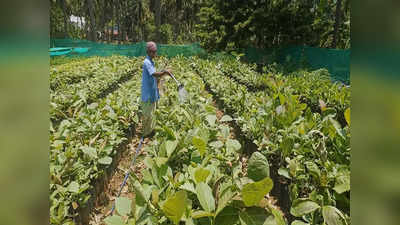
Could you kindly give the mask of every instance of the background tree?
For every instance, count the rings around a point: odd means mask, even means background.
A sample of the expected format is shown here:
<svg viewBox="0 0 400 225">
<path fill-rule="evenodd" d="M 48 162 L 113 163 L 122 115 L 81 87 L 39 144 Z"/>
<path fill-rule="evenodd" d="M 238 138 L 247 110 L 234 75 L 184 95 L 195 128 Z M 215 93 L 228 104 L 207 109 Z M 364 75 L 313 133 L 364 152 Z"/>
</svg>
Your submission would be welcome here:
<svg viewBox="0 0 400 225">
<path fill-rule="evenodd" d="M 349 32 L 350 27 L 345 24 L 350 20 L 348 10 L 349 5 L 347 0 L 345 9 L 337 0 L 313 0 L 309 1 L 279 0 L 263 1 L 259 0 L 245 1 L 233 0 L 229 2 L 218 0 L 214 1 L 208 0 L 203 4 L 199 14 L 200 22 L 197 26 L 196 36 L 201 42 L 203 46 L 209 49 L 227 50 L 245 47 L 249 45 L 262 48 L 292 45 L 304 45 L 323 47 L 333 47 L 346 48 L 346 42 L 350 39 Z M 334 35 L 338 35 L 335 45 L 333 43 Z M 339 17 L 344 14 L 346 12 L 344 20 Z"/>
<path fill-rule="evenodd" d="M 252 46 L 260 48 L 266 48 L 293 45 L 304 45 L 328 48 L 350 48 L 350 0 L 311 0 L 307 1 L 291 0 L 250 0 L 246 1 L 238 0 L 225 1 L 221 0 L 89 0 L 82 1 L 76 0 L 50 0 L 50 37 L 55 38 L 63 38 L 67 37 L 109 42 L 136 42 L 154 40 L 160 43 L 180 44 L 198 42 L 206 49 L 214 51 L 224 50 L 229 51 Z M 80 26 L 71 22 L 70 18 L 71 14 L 83 20 Z M 114 35 L 115 28 L 119 35 Z"/>
</svg>

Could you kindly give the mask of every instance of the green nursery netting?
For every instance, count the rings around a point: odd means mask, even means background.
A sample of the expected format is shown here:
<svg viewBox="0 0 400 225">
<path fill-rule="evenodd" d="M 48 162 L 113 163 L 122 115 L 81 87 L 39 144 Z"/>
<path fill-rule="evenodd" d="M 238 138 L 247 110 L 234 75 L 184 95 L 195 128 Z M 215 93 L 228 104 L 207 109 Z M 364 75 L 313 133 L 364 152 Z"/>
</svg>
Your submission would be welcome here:
<svg viewBox="0 0 400 225">
<path fill-rule="evenodd" d="M 341 81 L 348 84 L 350 81 L 350 50 L 344 50 L 320 48 L 301 46 L 291 46 L 293 47 L 288 47 L 276 49 L 258 49 L 249 47 L 245 51 L 245 56 L 248 61 L 255 63 L 263 63 L 275 61 L 282 64 L 287 63 L 300 64 L 304 59 L 312 69 L 326 68 L 331 73 L 332 80 L 337 81 Z"/>
<path fill-rule="evenodd" d="M 51 48 L 70 47 L 74 48 L 70 53 L 64 54 L 69 57 L 78 56 L 110 56 L 115 54 L 133 57 L 144 56 L 147 54 L 145 49 L 146 43 L 142 42 L 134 44 L 121 45 L 111 44 L 98 43 L 85 40 L 63 39 L 52 39 L 50 45 Z M 179 54 L 185 56 L 190 56 L 197 55 L 201 54 L 205 52 L 198 43 L 187 45 L 168 45 L 158 44 L 158 54 L 169 57 L 173 57 Z M 51 56 L 56 55 L 51 52 L 50 53 Z M 81 50 L 86 48 L 86 51 Z"/>
<path fill-rule="evenodd" d="M 305 60 L 312 69 L 326 68 L 330 73 L 333 81 L 341 81 L 348 84 L 350 77 L 350 50 L 342 50 L 318 48 L 303 46 L 293 46 L 284 48 L 270 49 L 259 49 L 250 47 L 245 50 L 245 57 L 249 62 L 256 63 L 266 63 L 275 61 L 279 63 L 286 63 L 290 62 L 294 64 L 299 63 Z M 133 57 L 142 56 L 146 56 L 145 42 L 141 42 L 134 44 L 118 45 L 93 42 L 87 40 L 67 39 L 51 39 L 49 52 L 50 56 L 58 56 L 63 55 L 67 57 L 81 56 L 110 56 L 115 54 Z M 172 45 L 158 44 L 158 54 L 163 56 L 172 57 L 179 55 L 190 56 L 206 54 L 206 51 L 197 43 L 186 45 Z"/>
</svg>

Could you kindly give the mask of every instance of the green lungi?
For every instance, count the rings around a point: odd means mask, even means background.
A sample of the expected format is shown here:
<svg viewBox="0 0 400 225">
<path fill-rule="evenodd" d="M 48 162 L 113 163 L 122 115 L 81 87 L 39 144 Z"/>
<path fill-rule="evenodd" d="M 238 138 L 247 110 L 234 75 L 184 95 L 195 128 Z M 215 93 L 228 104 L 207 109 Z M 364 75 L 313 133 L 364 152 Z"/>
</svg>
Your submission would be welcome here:
<svg viewBox="0 0 400 225">
<path fill-rule="evenodd" d="M 155 127 L 156 120 L 155 116 L 155 112 L 157 104 L 157 102 L 149 102 L 151 101 L 143 102 L 142 100 L 141 105 L 141 109 L 142 131 L 142 135 L 145 136 L 149 135 L 154 129 Z"/>
</svg>

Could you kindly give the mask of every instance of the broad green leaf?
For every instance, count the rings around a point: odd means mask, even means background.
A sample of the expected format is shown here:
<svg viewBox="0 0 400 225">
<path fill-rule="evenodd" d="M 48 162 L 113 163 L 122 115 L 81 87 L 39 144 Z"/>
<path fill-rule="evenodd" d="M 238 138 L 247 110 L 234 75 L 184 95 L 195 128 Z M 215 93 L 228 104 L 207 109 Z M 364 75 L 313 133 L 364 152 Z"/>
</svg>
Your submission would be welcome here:
<svg viewBox="0 0 400 225">
<path fill-rule="evenodd" d="M 323 116 L 336 114 L 337 112 L 335 108 L 331 107 L 327 107 L 324 111 L 321 112 L 323 112 Z"/>
<path fill-rule="evenodd" d="M 252 208 L 247 208 L 239 214 L 239 217 L 242 224 L 247 225 L 264 225 L 267 219 L 270 214 L 265 209 L 257 207 L 250 207 Z"/>
<path fill-rule="evenodd" d="M 284 153 L 284 154 L 288 155 L 292 150 L 294 146 L 294 140 L 292 138 L 288 137 L 286 138 L 282 141 L 282 142 L 280 146 L 281 146 L 282 150 Z"/>
<path fill-rule="evenodd" d="M 148 200 L 147 197 L 147 196 L 142 186 L 137 179 L 133 183 L 133 185 L 135 193 L 135 200 L 136 204 L 140 206 L 144 206 Z"/>
<path fill-rule="evenodd" d="M 286 225 L 286 223 L 284 219 L 284 217 L 282 213 L 282 212 L 276 209 L 271 207 L 270 209 L 273 215 L 275 224 L 278 225 Z"/>
<path fill-rule="evenodd" d="M 178 183 L 183 181 L 184 177 L 184 176 L 181 172 L 177 172 L 174 177 L 174 179 L 173 179 L 175 183 Z M 171 171 L 172 173 L 172 168 Z"/>
<path fill-rule="evenodd" d="M 152 201 L 153 205 L 157 205 L 159 201 L 159 190 L 157 189 L 153 189 L 152 192 L 151 197 L 152 195 Z"/>
<path fill-rule="evenodd" d="M 72 123 L 68 120 L 66 119 L 62 121 L 61 122 L 59 126 L 59 130 L 64 129 L 66 127 L 70 126 L 71 124 Z"/>
<path fill-rule="evenodd" d="M 205 156 L 204 155 L 206 152 L 206 142 L 201 138 L 197 136 L 194 136 L 192 140 L 193 144 L 198 150 L 201 156 Z"/>
<path fill-rule="evenodd" d="M 186 218 L 185 223 L 185 225 L 195 225 L 193 221 L 193 218 L 189 217 L 190 218 Z"/>
<path fill-rule="evenodd" d="M 241 144 L 236 140 L 230 139 L 228 139 L 226 143 L 226 147 L 229 149 L 231 149 L 235 151 L 237 151 L 241 148 Z"/>
<path fill-rule="evenodd" d="M 269 164 L 267 159 L 264 155 L 259 152 L 255 151 L 251 156 L 248 161 L 248 171 L 247 169 L 248 177 L 250 178 L 254 181 L 258 181 L 262 180 L 266 177 L 269 177 L 270 171 Z"/>
<path fill-rule="evenodd" d="M 279 93 L 278 96 L 279 96 L 280 104 L 283 105 L 284 104 L 286 99 L 284 95 L 283 97 L 283 95 Z"/>
<path fill-rule="evenodd" d="M 269 215 L 266 219 L 264 223 L 262 224 L 265 225 L 280 225 L 279 221 L 277 221 L 275 217 L 273 215 Z M 286 225 L 285 223 L 284 225 Z"/>
<path fill-rule="evenodd" d="M 198 130 L 197 135 L 198 136 L 202 139 L 203 139 L 203 140 L 206 144 L 206 146 L 209 140 L 210 132 L 211 131 L 207 128 L 200 128 L 202 129 Z"/>
<path fill-rule="evenodd" d="M 88 109 L 94 109 L 98 107 L 98 103 L 90 103 L 92 104 L 88 105 Z"/>
<path fill-rule="evenodd" d="M 225 139 L 229 137 L 230 133 L 230 131 L 229 126 L 225 125 L 222 125 L 221 127 L 220 125 L 221 131 L 222 134 Z"/>
<path fill-rule="evenodd" d="M 156 164 L 159 168 L 160 167 L 165 164 L 168 160 L 168 158 L 162 157 L 158 157 L 156 158 L 155 159 Z"/>
<path fill-rule="evenodd" d="M 143 161 L 146 167 L 151 169 L 152 167 L 153 169 L 154 163 L 154 162 L 152 158 L 148 156 L 147 156 Z"/>
<path fill-rule="evenodd" d="M 68 219 L 67 221 L 62 224 L 63 225 L 76 225 L 73 221 Z M 50 224 L 54 224 L 52 222 L 52 220 Z"/>
<path fill-rule="evenodd" d="M 228 207 L 224 207 L 224 209 L 219 213 L 218 214 L 215 219 L 215 223 L 213 224 L 224 225 L 228 225 L 237 224 L 237 223 L 239 219 L 239 213 L 237 209 L 231 206 L 226 206 Z"/>
<path fill-rule="evenodd" d="M 300 217 L 307 214 L 312 212 L 321 207 L 316 203 L 310 200 L 306 199 L 295 199 L 297 200 L 293 201 L 292 208 L 291 206 L 290 212 L 293 216 Z"/>
<path fill-rule="evenodd" d="M 215 113 L 215 108 L 212 106 L 208 104 L 206 105 L 205 106 L 205 110 L 210 113 Z"/>
<path fill-rule="evenodd" d="M 198 169 L 197 167 L 194 173 L 194 176 L 196 183 L 200 183 L 201 182 L 205 183 L 205 182 L 207 178 L 210 174 L 210 171 L 206 169 L 199 167 Z"/>
<path fill-rule="evenodd" d="M 318 167 L 314 162 L 308 161 L 310 162 L 306 162 L 305 164 L 307 168 L 311 175 L 315 177 L 315 179 L 319 180 L 319 179 L 321 175 L 320 169 Z"/>
<path fill-rule="evenodd" d="M 195 164 L 193 163 L 192 165 L 188 166 L 187 170 L 188 168 L 188 172 L 189 174 L 191 179 L 194 180 L 195 180 L 194 174 L 196 167 L 197 169 L 197 164 Z"/>
<path fill-rule="evenodd" d="M 202 217 L 197 219 L 193 219 L 196 223 L 196 225 L 214 225 L 211 223 L 211 219 L 213 218 L 207 217 Z"/>
<path fill-rule="evenodd" d="M 152 169 L 151 167 L 151 172 L 153 179 L 154 183 L 160 188 L 161 188 L 161 181 L 159 181 L 163 179 L 159 176 L 158 169 L 159 168 L 155 165 Z"/>
<path fill-rule="evenodd" d="M 197 151 L 193 151 L 191 155 L 191 161 L 197 164 L 201 164 L 201 160 L 202 162 L 200 152 L 196 150 Z"/>
<path fill-rule="evenodd" d="M 291 177 L 296 177 L 297 172 L 299 168 L 299 165 L 297 161 L 295 160 L 297 159 L 293 159 L 288 162 L 289 166 L 289 173 Z"/>
<path fill-rule="evenodd" d="M 115 207 L 117 211 L 121 216 L 125 216 L 129 214 L 130 211 L 131 213 L 131 205 L 132 201 L 129 199 L 125 197 L 120 197 L 116 199 Z"/>
<path fill-rule="evenodd" d="M 136 204 L 134 208 L 135 208 L 135 217 L 133 217 L 137 219 L 136 224 L 140 224 L 139 220 L 140 221 L 146 220 L 146 217 L 148 217 L 148 213 L 146 216 L 147 211 L 146 213 L 147 205 L 143 206 L 138 205 Z"/>
<path fill-rule="evenodd" d="M 212 192 L 211 188 L 206 184 L 202 182 L 200 182 L 196 187 L 196 191 L 198 199 L 203 209 L 208 212 L 213 212 L 215 209 L 215 201 Z"/>
<path fill-rule="evenodd" d="M 350 108 L 347 108 L 344 113 L 344 116 L 346 121 L 349 126 L 350 126 L 351 120 L 350 121 L 350 116 L 351 112 L 350 114 Z"/>
<path fill-rule="evenodd" d="M 244 202 L 247 207 L 257 205 L 266 194 L 269 193 L 273 186 L 273 181 L 268 177 L 267 177 L 262 180 L 257 182 L 255 182 L 246 184 L 243 186 L 241 194 L 242 194 L 242 198 Z"/>
<path fill-rule="evenodd" d="M 309 223 L 305 223 L 305 222 L 298 220 L 296 220 L 292 222 L 291 225 L 311 225 Z"/>
<path fill-rule="evenodd" d="M 336 192 L 340 194 L 350 190 L 350 174 L 346 173 L 344 174 L 342 174 L 337 177 L 336 176 L 335 184 L 334 188 L 333 188 Z"/>
<path fill-rule="evenodd" d="M 59 150 L 63 148 L 63 144 L 65 144 L 65 141 L 61 140 L 55 140 L 52 145 L 54 148 Z"/>
<path fill-rule="evenodd" d="M 188 121 L 192 121 L 192 118 L 187 111 L 182 108 L 181 109 L 181 110 L 185 116 Z"/>
<path fill-rule="evenodd" d="M 162 159 L 158 159 L 159 166 L 155 165 L 151 168 L 151 172 L 154 183 L 161 189 L 164 182 L 164 181 L 163 177 L 167 175 L 169 170 L 167 164 L 163 164 L 163 161 L 166 161 Z"/>
<path fill-rule="evenodd" d="M 167 217 L 176 224 L 178 224 L 181 219 L 186 208 L 186 204 L 187 196 L 185 191 L 178 191 L 172 196 L 168 197 L 162 207 L 162 210 Z"/>
<path fill-rule="evenodd" d="M 304 103 L 299 105 L 299 109 L 302 111 L 306 109 L 307 108 L 307 104 Z"/>
<path fill-rule="evenodd" d="M 145 170 L 142 170 L 143 177 L 143 181 L 147 182 L 148 183 L 154 183 L 153 177 L 152 176 L 148 169 L 143 169 Z"/>
<path fill-rule="evenodd" d="M 192 216 L 195 220 L 196 219 L 203 217 L 213 217 L 214 215 L 214 214 L 209 212 L 203 211 L 199 210 L 201 211 L 196 211 L 192 212 Z"/>
<path fill-rule="evenodd" d="M 57 159 L 60 164 L 64 164 L 64 163 L 67 159 L 64 152 L 60 152 L 57 156 Z"/>
<path fill-rule="evenodd" d="M 196 194 L 196 191 L 193 184 L 187 181 L 188 182 L 186 182 L 182 185 L 180 187 L 181 189 L 192 192 L 192 193 Z"/>
<path fill-rule="evenodd" d="M 167 156 L 170 157 L 175 150 L 177 146 L 178 142 L 179 141 L 168 141 L 167 140 L 166 145 Z"/>
<path fill-rule="evenodd" d="M 171 140 L 176 140 L 176 137 L 172 129 L 165 125 L 163 127 L 164 132 L 167 134 L 167 138 Z"/>
<path fill-rule="evenodd" d="M 146 225 L 157 225 L 161 224 L 158 222 L 162 222 L 161 223 L 167 220 L 166 218 L 162 217 L 163 218 L 159 221 L 157 217 L 153 215 L 151 215 L 148 221 L 148 224 Z"/>
<path fill-rule="evenodd" d="M 84 146 L 81 148 L 84 153 L 88 155 L 91 159 L 93 159 L 97 158 L 97 154 L 96 149 L 91 147 L 85 146 Z"/>
<path fill-rule="evenodd" d="M 289 179 L 291 179 L 291 178 L 287 169 L 285 168 L 279 168 L 278 170 L 278 174 L 285 177 Z"/>
<path fill-rule="evenodd" d="M 100 161 L 97 161 L 101 164 L 106 165 L 108 165 L 112 163 L 112 158 L 107 156 L 105 157 L 104 157 L 98 160 Z"/>
<path fill-rule="evenodd" d="M 75 181 L 71 182 L 68 186 L 67 189 L 69 192 L 78 193 L 79 191 L 79 184 L 76 182 Z"/>
<path fill-rule="evenodd" d="M 156 168 L 155 171 L 157 171 L 153 174 L 153 178 L 156 177 L 158 178 L 158 186 L 160 189 L 164 185 L 164 181 L 168 181 L 168 178 L 164 178 L 169 176 L 172 177 L 172 171 L 170 167 L 169 168 L 167 164 L 162 164 L 161 166 Z"/>
<path fill-rule="evenodd" d="M 215 124 L 216 119 L 217 119 L 216 115 L 208 115 L 207 114 L 206 119 L 210 126 L 214 126 Z"/>
<path fill-rule="evenodd" d="M 210 146 L 215 148 L 218 149 L 222 147 L 223 147 L 223 143 L 220 141 L 216 141 L 212 142 L 209 144 Z"/>
<path fill-rule="evenodd" d="M 124 221 L 123 220 L 120 216 L 115 215 L 107 217 L 104 221 L 107 225 L 125 225 Z"/>
<path fill-rule="evenodd" d="M 326 224 L 327 225 L 347 225 L 347 222 L 346 222 L 343 214 L 336 208 L 332 206 L 325 206 L 322 208 L 322 212 L 324 220 L 324 221 Z"/>
<path fill-rule="evenodd" d="M 241 179 L 240 177 L 238 181 L 236 178 L 236 182 L 240 190 L 241 189 L 242 189 L 244 185 L 251 183 L 252 183 L 255 181 L 248 177 L 241 177 Z"/>
<path fill-rule="evenodd" d="M 304 122 L 303 122 L 299 124 L 298 128 L 298 132 L 302 135 L 304 135 L 306 131 L 305 130 L 305 126 Z"/>
<path fill-rule="evenodd" d="M 234 195 L 234 193 L 229 189 L 231 188 L 226 188 L 219 197 L 216 213 L 218 215 L 221 211 L 222 210 L 226 207 L 231 200 Z"/>
<path fill-rule="evenodd" d="M 289 187 L 290 191 L 289 193 L 290 195 L 290 199 L 297 199 L 298 197 L 298 184 L 294 183 L 292 183 Z M 309 198 L 312 200 L 314 199 Z M 311 194 L 310 195 L 311 197 Z"/>
<path fill-rule="evenodd" d="M 220 122 L 228 122 L 233 120 L 231 116 L 227 115 L 225 115 L 221 118 Z"/>
<path fill-rule="evenodd" d="M 157 152 L 156 153 L 157 156 L 162 157 L 167 157 L 166 142 L 165 142 L 161 143 L 161 144 Z"/>
<path fill-rule="evenodd" d="M 342 129 L 339 123 L 334 119 L 330 117 L 329 120 L 335 129 L 336 131 L 339 135 L 341 137 L 344 139 L 346 138 L 344 137 Z"/>
</svg>

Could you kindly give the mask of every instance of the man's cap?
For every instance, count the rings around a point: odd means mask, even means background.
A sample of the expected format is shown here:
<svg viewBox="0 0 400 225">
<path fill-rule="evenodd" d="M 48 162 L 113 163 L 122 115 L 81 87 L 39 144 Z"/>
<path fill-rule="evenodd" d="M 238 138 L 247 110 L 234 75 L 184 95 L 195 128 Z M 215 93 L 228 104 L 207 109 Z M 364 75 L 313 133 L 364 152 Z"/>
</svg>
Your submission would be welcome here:
<svg viewBox="0 0 400 225">
<path fill-rule="evenodd" d="M 157 51 L 157 48 L 156 43 L 151 41 L 152 42 L 147 42 L 146 46 L 148 51 Z"/>
</svg>

